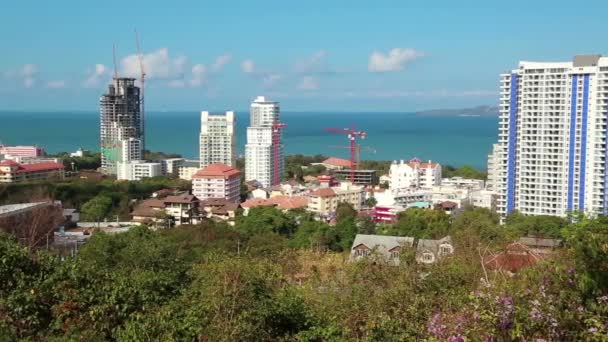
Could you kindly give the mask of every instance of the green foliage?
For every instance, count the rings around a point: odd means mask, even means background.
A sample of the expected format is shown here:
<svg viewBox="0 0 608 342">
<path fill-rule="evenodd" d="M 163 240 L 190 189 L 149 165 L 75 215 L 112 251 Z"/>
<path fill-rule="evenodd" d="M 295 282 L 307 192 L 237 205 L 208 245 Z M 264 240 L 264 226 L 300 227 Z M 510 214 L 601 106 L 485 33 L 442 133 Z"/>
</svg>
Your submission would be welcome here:
<svg viewBox="0 0 608 342">
<path fill-rule="evenodd" d="M 358 217 L 346 206 L 342 206 L 339 221 L 335 226 L 312 220 L 310 216 L 300 212 L 285 214 L 273 208 L 251 210 L 249 217 L 240 217 L 236 227 L 207 221 L 200 224 L 159 231 L 138 227 L 122 234 L 95 233 L 76 257 L 61 260 L 48 253 L 34 253 L 19 246 L 14 239 L 0 234 L 0 340 L 89 341 L 436 341 L 484 340 L 505 341 L 541 340 L 554 341 L 603 341 L 608 334 L 608 265 L 608 219 L 603 217 L 567 224 L 562 231 L 567 248 L 509 278 L 502 273 L 484 272 L 477 249 L 489 245 L 502 246 L 516 237 L 520 229 L 498 225 L 497 217 L 488 210 L 467 208 L 446 226 L 457 248 L 454 255 L 430 266 L 414 263 L 414 249 L 403 250 L 399 268 L 368 262 L 349 263 L 346 253 L 326 252 L 348 250 L 355 233 L 372 231 L 374 224 Z M 397 227 L 409 233 L 442 235 L 446 229 L 443 211 L 407 210 Z M 420 226 L 421 217 L 433 224 Z M 376 229 L 384 231 L 391 228 L 383 225 Z"/>
<path fill-rule="evenodd" d="M 442 177 L 447 178 L 456 177 L 460 177 L 474 179 L 480 179 L 484 180 L 487 179 L 487 172 L 478 170 L 471 166 L 466 165 L 457 168 L 453 166 L 447 165 L 442 165 Z"/>
<path fill-rule="evenodd" d="M 417 208 L 409 208 L 398 215 L 397 222 L 382 233 L 386 235 L 391 235 L 406 236 L 418 238 L 440 238 L 449 234 L 450 226 L 450 217 L 442 210 L 428 210 Z"/>
<path fill-rule="evenodd" d="M 65 167 L 66 171 L 93 170 L 97 170 L 101 165 L 101 153 L 97 152 L 93 153 L 86 151 L 82 157 L 70 157 L 70 154 L 66 152 L 61 152 L 57 154 L 50 156 L 52 157 L 61 158 Z"/>
<path fill-rule="evenodd" d="M 291 236 L 295 230 L 296 226 L 289 216 L 274 207 L 264 207 L 255 207 L 250 210 L 247 216 L 241 216 L 237 218 L 236 230 L 247 236 L 251 236 L 261 234 L 274 233 L 286 236 Z"/>
<path fill-rule="evenodd" d="M 542 215 L 536 216 L 526 216 L 516 212 L 515 212 L 507 216 L 506 223 L 507 227 L 516 233 L 522 236 L 535 236 L 549 238 L 561 238 L 561 230 L 568 225 L 568 220 L 559 217 Z"/>
<path fill-rule="evenodd" d="M 81 210 L 83 217 L 83 219 L 92 221 L 99 222 L 106 218 L 112 206 L 113 202 L 112 198 L 106 195 L 98 195 L 85 203 L 82 207 Z"/>
<path fill-rule="evenodd" d="M 176 158 L 181 158 L 183 157 L 179 154 L 172 153 L 158 152 L 153 152 L 145 149 L 144 154 L 144 159 L 149 160 L 167 159 Z"/>
<path fill-rule="evenodd" d="M 584 292 L 592 295 L 605 294 L 608 287 L 608 217 L 603 216 L 594 220 L 586 219 L 571 225 L 563 231 L 568 245 L 572 247 L 575 263 L 577 268 L 582 274 L 579 284 Z"/>
</svg>

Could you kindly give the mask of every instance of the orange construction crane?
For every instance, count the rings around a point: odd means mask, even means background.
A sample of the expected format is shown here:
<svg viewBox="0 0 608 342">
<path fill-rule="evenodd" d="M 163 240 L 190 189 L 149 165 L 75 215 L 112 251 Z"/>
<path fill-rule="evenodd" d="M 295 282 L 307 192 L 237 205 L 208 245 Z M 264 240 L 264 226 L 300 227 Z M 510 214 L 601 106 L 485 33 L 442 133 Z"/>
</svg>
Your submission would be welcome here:
<svg viewBox="0 0 608 342">
<path fill-rule="evenodd" d="M 144 56 L 141 49 L 139 36 L 137 31 L 135 28 L 135 34 L 137 51 L 140 67 L 140 79 L 141 85 L 140 96 L 141 116 L 142 144 L 142 150 L 145 150 L 145 134 L 143 134 L 145 127 L 145 106 L 144 102 L 145 86 L 145 76 L 146 76 L 144 64 Z"/>
<path fill-rule="evenodd" d="M 366 135 L 365 131 L 357 131 L 354 126 L 350 128 L 339 129 L 331 128 L 326 128 L 325 130 L 332 133 L 343 134 L 347 135 L 350 143 L 349 147 L 350 151 L 350 181 L 354 183 L 355 177 L 355 172 L 357 168 L 358 164 L 357 158 L 358 150 L 358 145 L 356 141 L 357 138 L 365 139 Z"/>
</svg>

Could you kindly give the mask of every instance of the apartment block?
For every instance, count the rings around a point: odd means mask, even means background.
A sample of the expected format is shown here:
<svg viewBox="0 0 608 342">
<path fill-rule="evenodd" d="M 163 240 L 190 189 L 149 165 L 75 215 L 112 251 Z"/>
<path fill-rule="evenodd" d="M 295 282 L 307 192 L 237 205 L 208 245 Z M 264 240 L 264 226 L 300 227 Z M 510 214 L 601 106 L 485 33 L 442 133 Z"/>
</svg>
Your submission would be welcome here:
<svg viewBox="0 0 608 342">
<path fill-rule="evenodd" d="M 212 114 L 204 110 L 201 114 L 201 128 L 199 140 L 200 156 L 200 167 L 204 168 L 210 165 L 219 163 L 231 166 L 236 166 L 236 119 L 234 111 L 229 111 L 219 114 Z"/>
<path fill-rule="evenodd" d="M 503 215 L 516 211 L 528 215 L 551 215 L 565 217 L 572 211 L 581 211 L 589 215 L 606 214 L 608 210 L 606 195 L 608 191 L 608 175 L 606 171 L 607 147 L 608 83 L 608 58 L 597 55 L 580 55 L 567 62 L 520 62 L 518 68 L 500 75 L 500 111 L 498 141 L 488 159 L 489 185 L 498 193 L 497 210 Z"/>
<path fill-rule="evenodd" d="M 200 200 L 205 200 L 211 198 L 222 198 L 234 203 L 238 203 L 240 199 L 240 171 L 228 165 L 219 163 L 210 165 L 202 169 L 192 176 L 193 194 Z"/>
</svg>

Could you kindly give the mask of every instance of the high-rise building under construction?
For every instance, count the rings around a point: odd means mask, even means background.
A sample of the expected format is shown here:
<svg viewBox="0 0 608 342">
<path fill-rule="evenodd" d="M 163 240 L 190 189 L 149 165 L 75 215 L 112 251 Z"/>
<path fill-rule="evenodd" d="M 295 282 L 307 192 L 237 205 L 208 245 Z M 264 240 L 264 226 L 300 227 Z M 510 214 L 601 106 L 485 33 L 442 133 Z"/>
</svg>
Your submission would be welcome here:
<svg viewBox="0 0 608 342">
<path fill-rule="evenodd" d="M 126 162 L 143 159 L 144 143 L 144 120 L 141 108 L 140 88 L 135 85 L 135 78 L 114 78 L 112 84 L 109 85 L 107 93 L 100 97 L 100 129 L 101 163 L 102 171 L 108 174 L 117 174 L 117 162 Z"/>
</svg>

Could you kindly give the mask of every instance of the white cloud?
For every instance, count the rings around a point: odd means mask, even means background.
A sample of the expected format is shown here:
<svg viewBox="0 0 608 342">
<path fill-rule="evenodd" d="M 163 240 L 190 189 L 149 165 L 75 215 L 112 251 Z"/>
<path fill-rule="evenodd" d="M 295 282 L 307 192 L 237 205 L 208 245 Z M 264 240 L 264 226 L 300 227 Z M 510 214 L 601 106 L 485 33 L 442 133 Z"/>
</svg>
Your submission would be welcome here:
<svg viewBox="0 0 608 342">
<path fill-rule="evenodd" d="M 218 56 L 214 62 L 211 67 L 211 70 L 215 72 L 221 71 L 225 65 L 229 63 L 233 57 L 229 54 L 223 54 L 225 55 Z"/>
<path fill-rule="evenodd" d="M 454 98 L 463 97 L 492 97 L 498 95 L 497 91 L 491 90 L 434 90 L 430 91 L 375 91 L 368 94 L 374 97 L 389 98 L 412 97 L 426 97 L 430 98 L 445 97 L 450 97 Z"/>
<path fill-rule="evenodd" d="M 327 58 L 327 52 L 324 50 L 320 50 L 313 54 L 313 55 L 301 60 L 297 61 L 294 66 L 294 70 L 298 73 L 324 73 L 328 71 Z"/>
<path fill-rule="evenodd" d="M 4 73 L 5 77 L 10 78 L 17 79 L 22 83 L 24 87 L 29 88 L 33 87 L 37 81 L 38 67 L 34 64 L 26 64 L 22 66 L 17 70 L 9 70 Z"/>
<path fill-rule="evenodd" d="M 245 73 L 254 73 L 255 71 L 255 65 L 253 61 L 249 59 L 244 61 L 241 64 L 242 71 Z"/>
<path fill-rule="evenodd" d="M 84 86 L 87 87 L 94 87 L 98 86 L 101 79 L 106 77 L 109 73 L 108 69 L 105 65 L 101 64 L 96 64 L 93 69 L 88 72 L 88 75 L 84 82 Z"/>
<path fill-rule="evenodd" d="M 300 90 L 308 91 L 317 90 L 319 87 L 317 81 L 314 77 L 310 76 L 306 76 L 301 79 L 301 81 L 297 88 Z"/>
<path fill-rule="evenodd" d="M 414 49 L 408 48 L 394 48 L 386 55 L 380 52 L 375 51 L 370 55 L 368 69 L 371 72 L 390 72 L 403 70 L 404 66 L 409 63 L 424 56 L 424 54 Z"/>
<path fill-rule="evenodd" d="M 203 64 L 197 64 L 192 67 L 192 77 L 189 82 L 191 86 L 196 87 L 202 85 L 205 80 L 207 69 Z"/>
<path fill-rule="evenodd" d="M 171 57 L 167 48 L 161 48 L 148 54 L 143 54 L 143 62 L 146 75 L 148 79 L 165 79 L 170 80 L 172 79 L 183 78 L 187 65 L 187 58 L 184 56 Z M 141 73 L 139 57 L 136 53 L 125 57 L 120 61 L 121 69 L 119 73 L 122 76 L 139 78 Z"/>
<path fill-rule="evenodd" d="M 283 75 L 274 72 L 258 70 L 255 64 L 252 60 L 248 59 L 241 62 L 241 68 L 244 73 L 248 74 L 255 79 L 259 80 L 264 88 L 271 88 L 284 78 Z"/>
<path fill-rule="evenodd" d="M 58 89 L 66 87 L 67 83 L 65 80 L 51 80 L 46 83 L 46 87 L 52 89 Z"/>
</svg>

